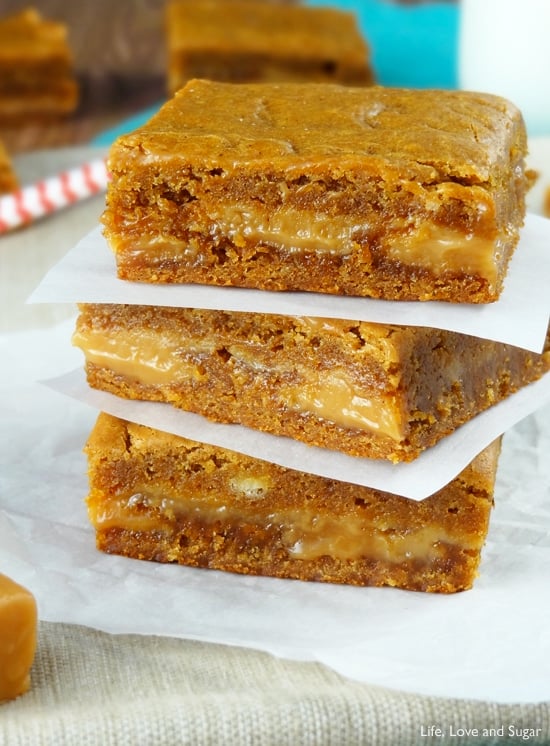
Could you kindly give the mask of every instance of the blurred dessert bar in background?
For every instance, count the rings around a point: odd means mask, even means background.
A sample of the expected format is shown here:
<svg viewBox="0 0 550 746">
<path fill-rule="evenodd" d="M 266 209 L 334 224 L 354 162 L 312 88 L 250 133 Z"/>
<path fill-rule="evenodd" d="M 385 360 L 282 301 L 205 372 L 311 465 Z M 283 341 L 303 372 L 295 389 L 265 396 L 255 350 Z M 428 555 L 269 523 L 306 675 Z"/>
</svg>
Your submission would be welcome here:
<svg viewBox="0 0 550 746">
<path fill-rule="evenodd" d="M 235 423 L 356 456 L 409 462 L 468 420 L 541 376 L 550 369 L 550 342 L 542 355 L 508 345 L 463 334 L 426 327 L 413 327 L 285 315 L 116 304 L 82 304 L 73 341 L 84 353 L 89 385 L 129 399 L 163 401 L 218 422 Z"/>
<path fill-rule="evenodd" d="M 205 78 L 233 82 L 284 81 L 331 82 L 358 85 L 373 83 L 373 74 L 370 64 L 370 50 L 359 30 L 354 13 L 330 7 L 315 7 L 243 0 L 168 0 L 167 14 L 168 92 L 172 94 L 192 78 Z"/>
<path fill-rule="evenodd" d="M 137 558 L 249 574 L 366 586 L 392 586 L 411 590 L 448 593 L 469 589 L 475 580 L 491 512 L 500 441 L 493 442 L 444 488 L 423 501 L 418 502 L 380 491 L 285 468 L 221 448 L 189 440 L 101 413 L 86 445 L 90 486 L 87 502 L 90 520 L 96 531 L 96 544 L 102 551 Z"/>
<path fill-rule="evenodd" d="M 44 18 L 35 9 L 31 8 L 0 19 L 0 122 L 11 124 L 56 119 L 67 115 L 74 111 L 78 103 L 78 88 L 74 73 L 73 56 L 67 40 L 67 28 L 65 24 Z"/>
<path fill-rule="evenodd" d="M 96 136 L 148 107 L 157 106 L 165 98 L 166 82 L 166 63 L 164 17 L 165 0 L 95 0 L 87 2 L 68 2 L 64 0 L 34 0 L 30 11 L 25 0 L 0 0 L 0 16 L 13 18 L 39 16 L 64 29 L 65 42 L 71 53 L 71 68 L 74 79 L 71 83 L 71 91 L 78 90 L 78 96 L 71 94 L 71 110 L 56 119 L 24 114 L 15 120 L 12 112 L 8 120 L 6 113 L 2 66 L 0 62 L 0 135 L 11 154 L 22 154 L 39 148 L 49 149 L 89 143 Z M 7 73 L 10 80 L 21 76 L 10 60 Z M 0 60 L 4 59 L 9 47 L 0 40 Z M 32 43 L 32 54 L 36 56 L 38 47 Z"/>
<path fill-rule="evenodd" d="M 88 2 L 69 2 L 65 0 L 36 0 L 32 5 L 40 15 L 65 26 L 67 35 L 67 42 L 72 53 L 74 71 L 79 89 L 79 113 L 92 113 L 126 111 L 139 111 L 141 107 L 153 105 L 165 99 L 167 87 L 167 41 L 166 8 L 168 0 L 95 0 Z M 27 14 L 29 4 L 22 0 L 1 0 L 0 16 Z M 249 0 L 260 5 L 293 4 L 294 0 Z M 222 0 L 220 6 L 232 5 L 233 0 Z"/>
<path fill-rule="evenodd" d="M 164 17 L 165 0 L 95 0 L 91 2 L 68 2 L 64 0 L 35 0 L 35 10 L 29 11 L 22 0 L 2 0 L 1 6 L 6 15 L 11 12 L 14 18 L 40 15 L 64 29 L 65 42 L 71 50 L 72 69 L 79 90 L 78 113 L 116 111 L 127 102 L 137 108 L 162 100 L 165 94 L 166 64 Z M 0 47 L 0 59 L 5 45 L 3 41 Z"/>
<path fill-rule="evenodd" d="M 8 193 L 16 190 L 19 186 L 17 176 L 14 169 L 12 161 L 2 141 L 0 139 L 0 194 Z"/>
<path fill-rule="evenodd" d="M 527 147 L 525 125 L 515 105 L 497 96 L 459 91 L 413 90 L 312 83 L 235 84 L 195 79 L 181 88 L 143 127 L 118 139 L 111 148 L 109 163 L 111 175 L 103 221 L 107 239 L 115 253 L 119 278 L 150 282 L 190 282 L 274 290 L 301 290 L 399 300 L 437 300 L 479 303 L 497 300 L 525 217 L 525 194 L 532 182 L 524 164 Z"/>
</svg>

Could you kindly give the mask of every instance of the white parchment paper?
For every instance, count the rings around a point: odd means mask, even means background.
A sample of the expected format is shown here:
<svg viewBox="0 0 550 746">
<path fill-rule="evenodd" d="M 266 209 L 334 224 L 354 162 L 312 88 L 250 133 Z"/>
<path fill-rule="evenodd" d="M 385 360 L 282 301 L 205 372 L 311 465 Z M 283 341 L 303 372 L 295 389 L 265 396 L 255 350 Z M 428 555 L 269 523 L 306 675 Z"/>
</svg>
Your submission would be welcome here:
<svg viewBox="0 0 550 746">
<path fill-rule="evenodd" d="M 95 549 L 93 530 L 88 523 L 84 501 L 87 491 L 86 464 L 82 449 L 97 414 L 93 408 L 35 383 L 36 361 L 40 359 L 42 375 L 52 377 L 79 364 L 80 355 L 68 345 L 58 347 L 54 337 L 70 334 L 71 325 L 67 322 L 53 330 L 19 332 L 0 336 L 0 409 L 2 416 L 0 459 L 0 568 L 36 593 L 41 619 L 87 625 L 111 632 L 168 635 L 254 648 L 293 659 L 321 661 L 345 675 L 368 683 L 424 694 L 508 702 L 531 702 L 550 699 L 550 612 L 548 579 L 550 572 L 550 406 L 544 407 L 505 434 L 496 493 L 496 503 L 479 579 L 473 590 L 452 596 L 438 596 L 387 589 L 367 589 L 249 577 L 130 560 L 102 554 Z"/>
<path fill-rule="evenodd" d="M 312 316 L 442 328 L 511 344 L 540 352 L 544 343 L 550 312 L 550 295 L 548 291 L 550 280 L 550 219 L 528 214 L 519 244 L 512 258 L 502 294 L 497 303 L 480 305 L 433 302 L 393 302 L 353 297 L 339 297 L 314 293 L 274 292 L 196 285 L 157 285 L 117 280 L 114 256 L 104 238 L 100 227 L 94 228 L 50 271 L 29 298 L 32 303 L 67 302 L 99 302 L 188 307 Z"/>
</svg>

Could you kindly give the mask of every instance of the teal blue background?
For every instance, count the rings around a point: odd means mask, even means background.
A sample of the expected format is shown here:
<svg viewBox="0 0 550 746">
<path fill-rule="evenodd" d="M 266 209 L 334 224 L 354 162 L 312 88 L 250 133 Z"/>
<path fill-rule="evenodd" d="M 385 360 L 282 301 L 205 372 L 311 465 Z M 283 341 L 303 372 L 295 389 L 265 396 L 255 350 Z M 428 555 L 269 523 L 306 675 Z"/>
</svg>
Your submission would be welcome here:
<svg viewBox="0 0 550 746">
<path fill-rule="evenodd" d="M 371 46 L 373 66 L 379 82 L 383 85 L 422 88 L 455 88 L 457 84 L 457 71 L 456 67 L 458 35 L 458 2 L 423 2 L 407 5 L 391 0 L 311 0 L 308 5 L 337 7 L 355 12 L 362 33 Z"/>
<path fill-rule="evenodd" d="M 377 80 L 381 85 L 417 88 L 457 88 L 458 6 L 458 2 L 421 2 L 409 5 L 400 4 L 392 0 L 309 0 L 308 5 L 338 7 L 356 13 L 359 26 L 371 49 L 372 63 Z M 162 102 L 142 112 L 94 138 L 92 144 L 109 146 L 118 135 L 131 131 L 148 120 Z"/>
</svg>

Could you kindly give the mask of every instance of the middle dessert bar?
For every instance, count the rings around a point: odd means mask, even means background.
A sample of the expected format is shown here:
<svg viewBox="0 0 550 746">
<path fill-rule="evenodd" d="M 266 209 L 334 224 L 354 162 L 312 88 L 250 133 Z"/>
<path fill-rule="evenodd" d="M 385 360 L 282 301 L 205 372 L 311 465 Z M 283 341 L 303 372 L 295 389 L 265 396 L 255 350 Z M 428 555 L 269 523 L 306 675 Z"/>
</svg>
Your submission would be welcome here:
<svg viewBox="0 0 550 746">
<path fill-rule="evenodd" d="M 548 339 L 545 352 L 539 355 L 513 346 L 429 327 L 412 327 L 283 315 L 116 304 L 82 304 L 72 342 L 84 351 L 89 385 L 131 399 L 163 401 L 219 422 L 231 422 L 356 456 L 408 462 L 471 418 L 544 374 L 550 367 L 550 351 Z"/>
<path fill-rule="evenodd" d="M 252 287 L 271 290 L 299 290 L 403 300 L 443 300 L 451 302 L 490 302 L 498 298 L 525 214 L 525 193 L 531 181 L 525 169 L 526 131 L 519 109 L 500 97 L 457 91 L 410 90 L 314 84 L 231 84 L 193 79 L 143 127 L 118 139 L 110 150 L 109 167 L 112 175 L 103 218 L 106 238 L 115 252 L 119 277 L 150 282 L 185 282 Z"/>
</svg>

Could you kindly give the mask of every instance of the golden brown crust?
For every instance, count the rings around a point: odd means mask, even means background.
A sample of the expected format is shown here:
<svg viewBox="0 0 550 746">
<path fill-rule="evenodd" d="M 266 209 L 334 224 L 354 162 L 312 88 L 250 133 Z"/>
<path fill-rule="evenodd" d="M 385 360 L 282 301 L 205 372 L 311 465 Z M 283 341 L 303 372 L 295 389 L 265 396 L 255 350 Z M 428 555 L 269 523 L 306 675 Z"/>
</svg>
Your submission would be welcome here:
<svg viewBox="0 0 550 746">
<path fill-rule="evenodd" d="M 345 84 L 366 85 L 373 83 L 373 74 L 369 61 L 369 49 L 358 28 L 354 14 L 336 9 L 233 0 L 230 5 L 224 0 L 173 0 L 167 4 L 168 87 L 171 95 L 193 77 L 234 82 L 271 81 L 339 82 Z"/>
<path fill-rule="evenodd" d="M 102 413 L 87 443 L 90 484 L 88 507 L 99 549 L 136 558 L 219 569 L 233 572 L 358 585 L 386 585 L 431 592 L 452 592 L 472 587 L 489 521 L 500 442 L 492 444 L 449 485 L 420 503 L 379 491 L 287 469 L 255 459 L 123 421 Z"/>
<path fill-rule="evenodd" d="M 358 456 L 408 461 L 482 411 L 537 378 L 550 368 L 550 352 L 539 355 L 515 347 L 442 330 L 278 315 L 140 306 L 82 304 L 74 340 L 86 353 L 89 385 L 127 398 L 164 401 L 220 422 L 232 422 Z M 150 378 L 144 365 L 125 367 L 117 363 L 117 344 L 123 344 L 125 360 L 152 359 L 161 348 L 166 375 Z M 360 409 L 363 402 L 373 402 L 391 425 L 370 430 L 361 419 L 361 413 L 370 418 L 371 410 Z M 93 357 L 97 344 L 109 346 L 109 353 L 104 359 Z M 359 412 L 358 419 L 340 418 L 340 410 L 355 409 Z M 315 405 L 323 396 L 327 406 Z"/>
</svg>

